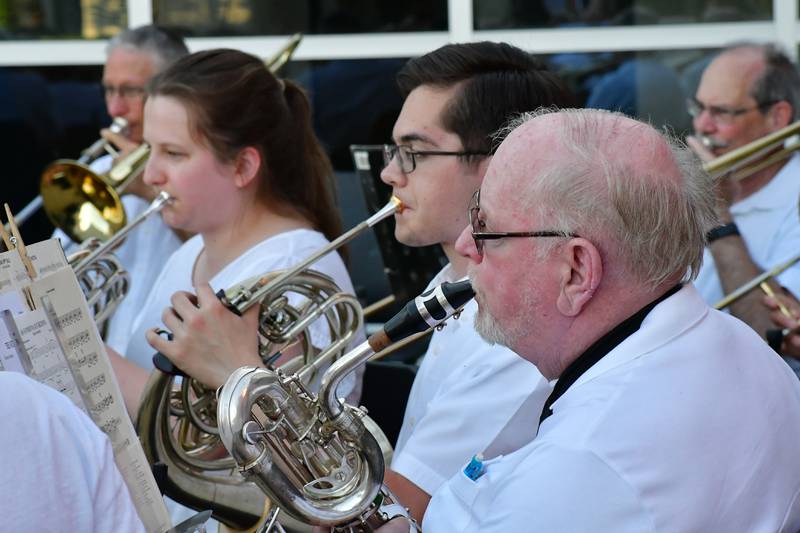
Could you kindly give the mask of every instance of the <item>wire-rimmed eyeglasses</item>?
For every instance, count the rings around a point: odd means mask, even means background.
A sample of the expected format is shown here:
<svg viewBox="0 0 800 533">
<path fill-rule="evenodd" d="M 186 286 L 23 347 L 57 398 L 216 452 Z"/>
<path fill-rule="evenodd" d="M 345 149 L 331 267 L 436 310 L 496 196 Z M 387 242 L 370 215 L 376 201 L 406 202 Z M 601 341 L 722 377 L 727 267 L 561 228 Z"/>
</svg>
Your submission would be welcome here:
<svg viewBox="0 0 800 533">
<path fill-rule="evenodd" d="M 729 124 L 737 117 L 751 111 L 764 109 L 776 103 L 776 101 L 770 101 L 759 103 L 751 107 L 733 108 L 722 106 L 706 105 L 695 98 L 690 98 L 686 100 L 687 112 L 693 118 L 697 118 L 706 110 L 714 122 Z"/>
<path fill-rule="evenodd" d="M 146 91 L 144 87 L 127 85 L 116 86 L 104 84 L 102 86 L 104 94 L 106 98 L 111 98 L 116 94 L 122 98 L 128 100 L 136 99 L 143 97 Z"/>
<path fill-rule="evenodd" d="M 489 152 L 465 151 L 415 150 L 408 146 L 403 145 L 383 144 L 384 166 L 387 166 L 397 157 L 400 169 L 404 174 L 408 174 L 412 172 L 416 169 L 417 161 L 417 156 L 487 156 L 492 154 Z"/>
<path fill-rule="evenodd" d="M 485 222 L 480 219 L 480 188 L 473 194 L 469 210 L 469 220 L 472 231 L 472 235 L 478 254 L 483 255 L 484 240 L 497 240 L 505 238 L 536 237 L 550 237 L 573 238 L 578 237 L 576 233 L 551 230 L 544 230 L 528 232 L 491 232 L 483 231 L 485 228 Z"/>
</svg>

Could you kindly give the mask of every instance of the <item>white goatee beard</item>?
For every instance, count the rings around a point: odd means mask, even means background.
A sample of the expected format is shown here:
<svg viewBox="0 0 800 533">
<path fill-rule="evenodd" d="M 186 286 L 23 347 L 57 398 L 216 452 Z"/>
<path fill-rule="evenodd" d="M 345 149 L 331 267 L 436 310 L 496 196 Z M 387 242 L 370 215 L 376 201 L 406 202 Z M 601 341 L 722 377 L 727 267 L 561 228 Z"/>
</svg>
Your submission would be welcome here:
<svg viewBox="0 0 800 533">
<path fill-rule="evenodd" d="M 507 347 L 511 345 L 514 337 L 501 328 L 499 324 L 489 312 L 479 307 L 474 319 L 474 327 L 483 340 L 492 345 L 496 344 Z"/>
</svg>

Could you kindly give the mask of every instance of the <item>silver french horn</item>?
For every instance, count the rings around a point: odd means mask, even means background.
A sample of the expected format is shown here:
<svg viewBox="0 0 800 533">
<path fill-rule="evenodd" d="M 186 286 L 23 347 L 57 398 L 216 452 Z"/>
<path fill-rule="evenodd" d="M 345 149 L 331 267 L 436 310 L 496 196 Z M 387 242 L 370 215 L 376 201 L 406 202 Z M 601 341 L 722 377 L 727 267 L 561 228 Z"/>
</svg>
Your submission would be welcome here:
<svg viewBox="0 0 800 533">
<path fill-rule="evenodd" d="M 416 298 L 368 340 L 336 361 L 324 375 L 318 396 L 310 392 L 299 375 L 288 375 L 281 369 L 243 367 L 234 372 L 220 391 L 217 414 L 222 441 L 246 478 L 251 479 L 286 513 L 301 521 L 352 533 L 373 531 L 396 516 L 410 517 L 383 483 L 384 464 L 381 446 L 366 423 L 365 412 L 336 398 L 335 390 L 342 379 L 391 343 L 440 324 L 457 313 L 474 294 L 468 280 L 456 283 L 446 283 Z"/>
<path fill-rule="evenodd" d="M 257 486 L 238 473 L 237 465 L 219 440 L 216 392 L 187 377 L 177 380 L 175 375 L 155 371 L 146 386 L 136 425 L 149 463 L 165 465 L 166 471 L 162 485 L 165 494 L 181 504 L 198 510 L 211 509 L 214 517 L 227 526 L 238 529 L 251 528 L 262 520 L 265 507 L 265 496 Z M 363 314 L 356 297 L 342 292 L 329 277 L 308 268 L 319 259 L 342 246 L 367 229 L 402 209 L 401 202 L 393 198 L 384 208 L 291 269 L 269 273 L 243 282 L 217 295 L 232 312 L 242 314 L 255 305 L 259 305 L 259 349 L 265 365 L 271 366 L 279 353 L 287 346 L 300 347 L 303 355 L 292 359 L 281 368 L 295 376 L 298 385 L 307 388 L 322 369 L 344 353 L 362 327 Z M 326 347 L 313 347 L 308 327 L 321 318 L 326 320 L 330 339 Z M 298 295 L 303 304 L 295 304 Z"/>
</svg>

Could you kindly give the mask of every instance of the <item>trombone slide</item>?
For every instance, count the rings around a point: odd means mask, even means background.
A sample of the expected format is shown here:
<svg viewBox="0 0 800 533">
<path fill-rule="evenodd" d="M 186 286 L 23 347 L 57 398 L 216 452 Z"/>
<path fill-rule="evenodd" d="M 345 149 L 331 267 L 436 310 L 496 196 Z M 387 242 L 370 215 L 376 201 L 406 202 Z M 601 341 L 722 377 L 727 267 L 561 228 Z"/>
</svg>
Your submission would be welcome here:
<svg viewBox="0 0 800 533">
<path fill-rule="evenodd" d="M 799 261 L 800 261 L 800 253 L 784 262 L 752 279 L 735 290 L 715 304 L 714 308 L 720 310 L 729 306 L 743 296 L 770 279 L 779 275 Z"/>
<path fill-rule="evenodd" d="M 800 141 L 792 138 L 800 133 L 800 120 L 787 126 L 709 161 L 703 165 L 704 170 L 714 178 L 729 174 L 738 180 L 742 179 L 784 159 L 800 148 Z"/>
</svg>

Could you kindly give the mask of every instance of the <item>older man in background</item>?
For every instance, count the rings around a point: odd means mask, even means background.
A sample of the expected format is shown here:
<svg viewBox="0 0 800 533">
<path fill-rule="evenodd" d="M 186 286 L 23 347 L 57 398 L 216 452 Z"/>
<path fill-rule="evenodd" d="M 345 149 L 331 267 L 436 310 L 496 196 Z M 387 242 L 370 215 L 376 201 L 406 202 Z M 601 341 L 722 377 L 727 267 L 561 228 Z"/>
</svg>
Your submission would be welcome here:
<svg viewBox="0 0 800 533">
<path fill-rule="evenodd" d="M 725 177 L 721 179 L 718 190 L 718 210 L 722 224 L 709 232 L 706 253 L 696 284 L 705 301 L 712 305 L 754 277 L 793 256 L 800 250 L 800 218 L 797 213 L 800 194 L 800 157 L 795 156 L 774 163 L 738 181 Z M 696 134 L 688 142 L 703 159 L 718 157 L 786 126 L 797 119 L 800 108 L 800 76 L 795 65 L 773 45 L 744 44 L 728 48 L 713 60 L 705 70 L 695 96 L 688 105 Z M 763 337 L 771 325 L 762 303 L 760 291 L 753 291 L 732 304 L 729 311 L 750 326 Z M 779 283 L 795 294 L 800 294 L 800 265 L 794 265 L 777 278 Z"/>
<path fill-rule="evenodd" d="M 101 130 L 101 135 L 120 150 L 120 157 L 128 154 L 142 143 L 145 86 L 153 76 L 179 57 L 189 53 L 181 37 L 165 29 L 152 25 L 124 30 L 109 42 L 102 81 L 106 104 L 109 115 L 126 119 L 128 127 L 124 133 L 115 133 L 108 129 Z M 112 348 L 123 352 L 131 333 L 130 327 L 134 317 L 142 307 L 150 289 L 166 260 L 183 242 L 158 216 L 152 216 L 126 238 L 122 245 L 114 252 L 131 276 L 130 290 L 108 323 L 104 338 Z M 126 189 L 122 201 L 129 221 L 144 211 L 156 193 L 140 179 L 136 178 Z M 91 166 L 92 170 L 101 174 L 109 171 L 114 162 L 112 155 L 98 158 Z M 57 230 L 54 236 L 60 238 L 66 250 L 75 246 L 63 232 Z"/>
</svg>

